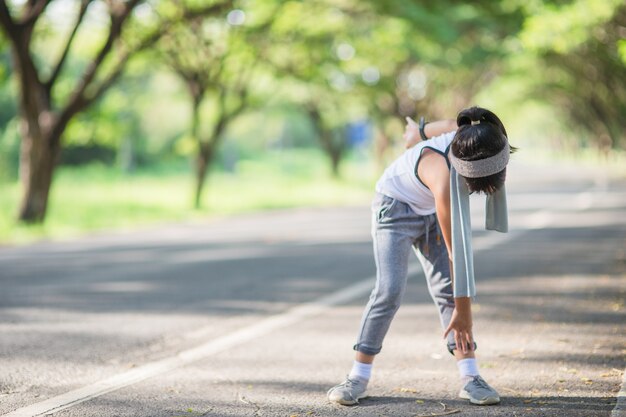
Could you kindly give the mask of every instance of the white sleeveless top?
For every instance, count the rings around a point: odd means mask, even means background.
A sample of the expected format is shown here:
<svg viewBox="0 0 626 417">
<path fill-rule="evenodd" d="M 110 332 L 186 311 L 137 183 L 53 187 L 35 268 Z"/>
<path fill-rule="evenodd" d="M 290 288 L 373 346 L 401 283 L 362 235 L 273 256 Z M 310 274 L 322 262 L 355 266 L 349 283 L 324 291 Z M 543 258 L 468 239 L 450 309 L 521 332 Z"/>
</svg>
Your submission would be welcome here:
<svg viewBox="0 0 626 417">
<path fill-rule="evenodd" d="M 409 205 L 416 214 L 423 215 L 427 215 L 435 213 L 435 204 L 434 197 L 431 191 L 422 183 L 417 174 L 417 164 L 425 148 L 430 149 L 444 156 L 448 161 L 447 154 L 451 142 L 456 132 L 454 131 L 420 142 L 415 146 L 407 150 L 386 169 L 376 185 L 376 191 L 405 203 Z"/>
</svg>

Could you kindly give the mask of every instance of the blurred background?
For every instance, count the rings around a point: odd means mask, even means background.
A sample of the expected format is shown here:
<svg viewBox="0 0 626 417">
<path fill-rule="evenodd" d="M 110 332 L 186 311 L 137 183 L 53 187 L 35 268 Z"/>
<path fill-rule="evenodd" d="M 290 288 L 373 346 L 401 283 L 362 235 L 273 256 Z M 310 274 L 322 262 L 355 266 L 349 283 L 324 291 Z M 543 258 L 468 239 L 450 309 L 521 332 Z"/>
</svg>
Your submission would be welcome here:
<svg viewBox="0 0 626 417">
<path fill-rule="evenodd" d="M 230 1 L 174 0 L 0 0 L 0 243 L 20 243 L 42 238 L 61 238 L 91 231 L 204 219 L 212 216 L 287 207 L 366 203 L 381 172 L 402 150 L 403 117 L 452 118 L 464 107 L 480 104 L 501 116 L 513 144 L 521 149 L 515 159 L 529 163 L 563 163 L 589 164 L 624 171 L 626 164 L 626 3 L 622 0 L 515 0 L 489 1 L 327 0 L 287 1 L 259 0 Z"/>
</svg>

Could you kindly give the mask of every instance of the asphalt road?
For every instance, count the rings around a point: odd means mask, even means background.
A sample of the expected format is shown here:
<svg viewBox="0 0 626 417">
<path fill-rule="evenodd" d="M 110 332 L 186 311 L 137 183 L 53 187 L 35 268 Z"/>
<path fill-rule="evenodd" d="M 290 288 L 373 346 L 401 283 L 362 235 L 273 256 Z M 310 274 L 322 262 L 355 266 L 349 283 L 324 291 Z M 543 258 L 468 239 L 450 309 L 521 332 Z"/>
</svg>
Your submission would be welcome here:
<svg viewBox="0 0 626 417">
<path fill-rule="evenodd" d="M 413 261 L 409 289 L 376 364 L 368 398 L 355 407 L 334 406 L 326 401 L 326 390 L 342 380 L 352 364 L 354 335 L 375 274 L 371 250 L 368 201 L 354 207 L 281 211 L 157 228 L 129 233 L 103 234 L 66 242 L 44 242 L 24 247 L 0 247 L 0 416 L 144 416 L 157 417 L 202 416 L 419 416 L 455 411 L 461 416 L 622 416 L 617 400 L 626 364 L 626 181 L 596 170 L 558 167 L 516 166 L 509 173 L 510 234 L 484 233 L 481 221 L 482 200 L 473 200 L 478 297 L 475 304 L 475 332 L 482 375 L 501 392 L 502 405 L 487 407 L 472 406 L 456 398 L 459 385 L 455 364 L 445 350 L 437 316 L 417 261 Z"/>
</svg>

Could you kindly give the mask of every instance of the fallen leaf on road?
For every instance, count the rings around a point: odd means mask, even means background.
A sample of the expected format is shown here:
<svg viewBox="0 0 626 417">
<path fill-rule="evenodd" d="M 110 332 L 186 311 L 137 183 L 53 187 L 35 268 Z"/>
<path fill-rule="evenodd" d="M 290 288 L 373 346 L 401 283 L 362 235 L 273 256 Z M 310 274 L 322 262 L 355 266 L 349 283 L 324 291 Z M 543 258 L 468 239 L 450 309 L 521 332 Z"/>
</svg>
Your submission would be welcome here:
<svg viewBox="0 0 626 417">
<path fill-rule="evenodd" d="M 402 388 L 404 387 L 397 389 L 399 392 L 408 393 L 417 393 L 417 390 L 412 388 Z"/>
<path fill-rule="evenodd" d="M 255 402 L 249 400 L 244 396 L 240 394 L 238 394 L 238 400 L 246 404 L 254 406 L 257 410 L 257 411 L 261 409 L 260 408 Z"/>
<path fill-rule="evenodd" d="M 414 401 L 419 404 L 423 404 L 424 402 L 424 400 L 421 400 L 417 399 L 419 400 Z"/>
<path fill-rule="evenodd" d="M 415 417 L 428 417 L 443 416 L 453 414 L 460 413 L 461 410 L 459 409 L 453 409 L 448 411 L 442 412 L 440 412 L 425 414 L 416 415 Z"/>
<path fill-rule="evenodd" d="M 428 414 L 421 414 L 414 416 L 417 417 L 428 417 L 443 416 L 453 414 L 460 413 L 461 409 L 452 409 L 448 410 L 446 404 L 442 403 L 440 403 L 444 409 L 440 412 L 432 412 Z"/>
<path fill-rule="evenodd" d="M 591 379 L 584 377 L 582 377 L 581 380 L 583 382 L 587 385 L 589 385 L 593 384 L 593 381 Z"/>
<path fill-rule="evenodd" d="M 623 372 L 624 371 L 614 368 L 607 372 L 604 373 L 600 376 L 602 377 L 621 376 Z"/>
</svg>

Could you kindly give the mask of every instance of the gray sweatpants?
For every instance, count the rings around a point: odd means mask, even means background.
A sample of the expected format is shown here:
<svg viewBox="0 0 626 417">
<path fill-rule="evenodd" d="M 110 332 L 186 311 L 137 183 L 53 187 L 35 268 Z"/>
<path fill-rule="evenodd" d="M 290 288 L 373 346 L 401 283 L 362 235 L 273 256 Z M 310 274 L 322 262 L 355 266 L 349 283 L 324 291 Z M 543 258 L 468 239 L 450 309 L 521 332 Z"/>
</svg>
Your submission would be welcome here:
<svg viewBox="0 0 626 417">
<path fill-rule="evenodd" d="M 407 283 L 408 264 L 413 250 L 422 264 L 431 297 L 438 308 L 442 327 L 447 328 L 454 309 L 454 302 L 448 253 L 435 214 L 425 216 L 416 214 L 407 204 L 378 193 L 372 204 L 372 233 L 377 274 L 376 283 L 364 312 L 358 337 L 354 349 L 369 355 L 376 355 L 381 351 L 383 340 L 390 326 L 392 320 L 401 303 Z M 448 350 L 455 350 L 453 331 L 448 336 Z"/>
</svg>

